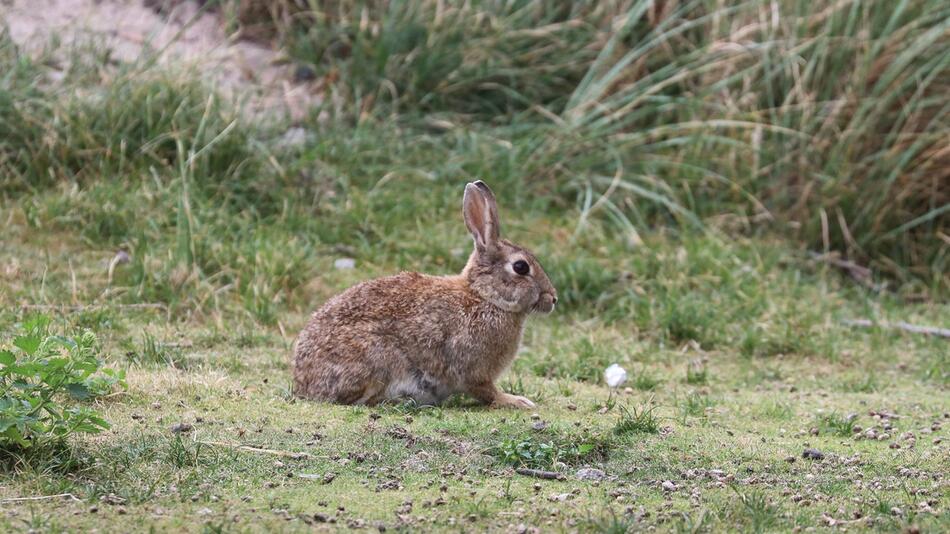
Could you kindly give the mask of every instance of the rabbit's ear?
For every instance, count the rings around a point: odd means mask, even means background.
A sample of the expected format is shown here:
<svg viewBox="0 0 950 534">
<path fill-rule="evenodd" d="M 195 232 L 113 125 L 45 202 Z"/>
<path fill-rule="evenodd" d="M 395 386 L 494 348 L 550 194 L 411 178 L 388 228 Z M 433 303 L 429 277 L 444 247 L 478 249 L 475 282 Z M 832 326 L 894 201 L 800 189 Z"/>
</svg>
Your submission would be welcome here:
<svg viewBox="0 0 950 534">
<path fill-rule="evenodd" d="M 465 188 L 463 199 L 463 216 L 466 224 L 475 241 L 475 245 L 478 250 L 483 250 L 495 247 L 498 241 L 500 228 L 497 205 L 493 194 L 486 184 L 480 180 L 473 183 L 468 183 Z"/>
</svg>

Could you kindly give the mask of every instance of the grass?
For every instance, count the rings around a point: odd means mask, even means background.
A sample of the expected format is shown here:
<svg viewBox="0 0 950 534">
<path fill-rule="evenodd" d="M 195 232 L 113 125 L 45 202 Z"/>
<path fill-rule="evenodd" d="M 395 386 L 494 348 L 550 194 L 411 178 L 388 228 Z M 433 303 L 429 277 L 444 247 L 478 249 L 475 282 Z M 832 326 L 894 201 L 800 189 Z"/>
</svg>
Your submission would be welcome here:
<svg viewBox="0 0 950 534">
<path fill-rule="evenodd" d="M 857 414 L 842 415 L 834 412 L 833 413 L 822 415 L 818 417 L 818 428 L 826 432 L 830 432 L 836 435 L 844 437 L 850 437 L 854 432 L 855 422 L 857 418 Z"/>
<path fill-rule="evenodd" d="M 948 179 L 942 143 L 950 126 L 944 99 L 950 52 L 938 44 L 946 30 L 947 6 L 932 0 L 821 3 L 820 8 L 791 0 L 777 4 L 756 0 L 726 5 L 706 0 L 657 4 L 634 0 L 613 2 L 574 2 L 569 6 L 536 1 L 472 3 L 446 9 L 441 2 L 315 2 L 281 37 L 292 57 L 311 67 L 331 85 L 328 113 L 366 124 L 381 114 L 409 124 L 423 112 L 430 127 L 450 135 L 487 122 L 515 157 L 494 170 L 516 170 L 534 190 L 572 195 L 583 208 L 582 221 L 597 210 L 628 234 L 656 219 L 691 226 L 702 224 L 697 217 L 733 213 L 733 223 L 747 229 L 770 220 L 817 251 L 837 251 L 906 281 L 918 279 L 920 288 L 945 289 L 948 192 L 939 185 Z"/>
<path fill-rule="evenodd" d="M 3 501 L 0 530 L 304 530 L 333 519 L 335 526 L 422 530 L 577 530 L 778 531 L 829 527 L 826 517 L 882 530 L 947 531 L 947 499 L 932 486 L 946 483 L 947 341 L 881 329 L 852 329 L 843 318 L 947 325 L 944 194 L 934 140 L 947 131 L 939 90 L 947 47 L 929 46 L 946 10 L 940 3 L 912 0 L 884 9 L 881 2 L 804 5 L 749 2 L 726 8 L 707 2 L 579 2 L 564 12 L 540 3 L 468 3 L 434 21 L 435 2 L 367 4 L 365 19 L 345 4 L 311 3 L 322 15 L 294 15 L 289 2 L 266 15 L 294 20 L 273 28 L 293 59 L 328 77 L 327 107 L 300 125 L 314 134 L 295 147 L 279 142 L 287 124 L 259 124 L 190 73 L 106 62 L 102 50 L 75 55 L 85 65 L 52 82 L 57 49 L 29 58 L 0 36 L 0 333 L 9 334 L 40 306 L 58 333 L 97 332 L 107 364 L 125 370 L 128 390 L 95 402 L 112 429 L 96 436 L 75 436 L 62 451 L 0 463 L 0 499 L 70 493 L 79 500 Z M 529 320 L 520 355 L 500 386 L 538 402 L 537 414 L 487 410 L 459 397 L 438 408 L 414 406 L 342 407 L 295 400 L 290 394 L 289 357 L 294 338 L 316 305 L 355 282 L 405 269 L 447 274 L 462 268 L 470 241 L 458 216 L 460 185 L 476 177 L 489 181 L 499 198 L 505 234 L 534 249 L 560 293 L 557 313 Z M 806 251 L 838 251 L 874 267 L 875 290 L 853 281 Z M 631 371 L 630 387 L 610 391 L 602 382 L 603 369 L 614 362 Z M 529 479 L 513 471 L 522 466 L 557 470 L 564 481 Z M 591 467 L 605 471 L 602 480 L 578 480 L 576 472 Z M 853 427 L 886 432 L 888 440 L 861 439 Z M 822 462 L 800 458 L 805 446 L 825 452 Z M 354 270 L 333 267 L 341 256 L 355 259 Z M 457 54 L 467 42 L 477 42 L 479 54 Z M 236 12 L 236 25 L 263 16 Z"/>
<path fill-rule="evenodd" d="M 635 434 L 639 433 L 652 434 L 656 434 L 659 430 L 658 419 L 653 413 L 655 406 L 627 408 L 621 405 L 621 414 L 619 419 L 613 429 L 614 434 L 619 435 Z"/>
</svg>

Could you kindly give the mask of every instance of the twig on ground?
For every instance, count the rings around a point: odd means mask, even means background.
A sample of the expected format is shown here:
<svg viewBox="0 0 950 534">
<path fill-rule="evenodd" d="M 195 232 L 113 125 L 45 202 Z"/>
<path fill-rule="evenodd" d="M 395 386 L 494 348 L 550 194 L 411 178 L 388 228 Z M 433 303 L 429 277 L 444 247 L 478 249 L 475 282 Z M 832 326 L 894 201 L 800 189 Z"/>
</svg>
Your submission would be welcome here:
<svg viewBox="0 0 950 534">
<path fill-rule="evenodd" d="M 843 320 L 842 323 L 848 326 L 865 327 L 871 327 L 878 326 L 882 328 L 897 329 L 912 333 L 937 336 L 945 338 L 950 338 L 950 329 L 936 327 L 916 325 L 904 322 L 875 322 L 865 319 L 858 319 L 856 320 Z"/>
<path fill-rule="evenodd" d="M 211 441 L 197 441 L 197 443 L 208 445 L 226 447 L 247 452 L 272 455 L 294 459 L 310 459 L 316 456 L 303 452 L 295 452 L 261 448 L 245 445 L 225 442 Z"/>
<path fill-rule="evenodd" d="M 525 468 L 519 468 L 515 470 L 519 474 L 526 476 L 549 480 L 564 480 L 566 477 L 562 474 L 557 472 Z"/>
<path fill-rule="evenodd" d="M 841 258 L 837 252 L 832 252 L 824 254 L 809 251 L 809 257 L 816 261 L 826 263 L 843 270 L 853 279 L 859 283 L 875 291 L 879 291 L 883 289 L 880 285 L 873 282 L 872 271 L 868 268 L 846 259 Z"/>
<path fill-rule="evenodd" d="M 45 500 L 59 498 L 68 498 L 77 502 L 81 502 L 81 499 L 70 493 L 63 493 L 60 494 L 41 496 L 21 497 L 0 499 L 0 503 L 7 503 L 27 501 L 32 501 Z"/>
</svg>

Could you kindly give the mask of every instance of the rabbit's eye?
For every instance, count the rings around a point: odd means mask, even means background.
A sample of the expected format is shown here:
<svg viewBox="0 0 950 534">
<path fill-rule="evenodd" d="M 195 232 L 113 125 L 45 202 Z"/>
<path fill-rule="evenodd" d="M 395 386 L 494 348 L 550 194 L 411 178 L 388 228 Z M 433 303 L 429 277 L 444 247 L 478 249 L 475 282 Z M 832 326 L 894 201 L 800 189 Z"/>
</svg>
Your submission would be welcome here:
<svg viewBox="0 0 950 534">
<path fill-rule="evenodd" d="M 521 275 L 525 275 L 529 274 L 530 270 L 528 263 L 523 260 L 518 260 L 513 263 L 512 267 L 515 273 Z"/>
</svg>

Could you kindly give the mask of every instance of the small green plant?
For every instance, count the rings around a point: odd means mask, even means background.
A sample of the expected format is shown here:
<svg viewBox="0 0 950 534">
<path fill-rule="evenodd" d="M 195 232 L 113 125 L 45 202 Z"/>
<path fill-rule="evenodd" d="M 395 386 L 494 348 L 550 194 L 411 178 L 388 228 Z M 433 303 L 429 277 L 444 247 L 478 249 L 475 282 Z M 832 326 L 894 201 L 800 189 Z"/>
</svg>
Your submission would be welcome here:
<svg viewBox="0 0 950 534">
<path fill-rule="evenodd" d="M 776 420 L 787 420 L 794 414 L 794 410 L 790 404 L 779 400 L 772 399 L 764 403 L 758 410 L 763 417 Z"/>
<path fill-rule="evenodd" d="M 862 377 L 849 380 L 843 384 L 843 389 L 848 392 L 859 393 L 873 393 L 881 389 L 874 374 L 868 374 Z"/>
<path fill-rule="evenodd" d="M 823 432 L 829 432 L 839 436 L 847 437 L 852 435 L 857 418 L 856 414 L 842 415 L 836 412 L 822 415 L 818 417 L 817 426 Z"/>
<path fill-rule="evenodd" d="M 589 517 L 589 527 L 590 532 L 597 532 L 605 534 L 625 534 L 631 532 L 637 531 L 637 521 L 635 516 L 631 513 L 618 514 L 613 508 L 608 508 L 608 513 L 598 517 Z"/>
<path fill-rule="evenodd" d="M 145 331 L 142 338 L 141 343 L 136 346 L 134 343 L 128 342 L 129 348 L 126 353 L 126 356 L 130 362 L 140 365 L 159 365 L 180 368 L 184 367 L 185 360 L 180 349 L 158 340 L 155 336 Z"/>
<path fill-rule="evenodd" d="M 742 512 L 749 519 L 752 532 L 760 532 L 769 531 L 777 525 L 779 517 L 776 508 L 769 500 L 764 492 L 752 490 L 745 492 L 740 491 L 737 486 L 733 485 L 731 487 L 738 497 Z"/>
<path fill-rule="evenodd" d="M 586 434 L 581 435 L 553 432 L 546 435 L 531 435 L 523 437 L 514 437 L 505 439 L 488 451 L 501 463 L 515 467 L 524 467 L 540 469 L 553 469 L 560 463 L 575 465 L 588 461 L 606 458 L 611 445 L 609 437 Z"/>
<path fill-rule="evenodd" d="M 602 402 L 593 402 L 593 408 L 595 412 L 601 413 L 605 413 L 613 410 L 613 409 L 617 404 L 617 400 L 614 394 L 614 390 L 612 387 L 608 392 L 608 397 Z"/>
<path fill-rule="evenodd" d="M 687 417 L 705 417 L 707 409 L 712 407 L 715 403 L 706 396 L 695 393 L 691 393 L 679 402 L 681 419 L 685 421 Z"/>
<path fill-rule="evenodd" d="M 512 439 L 505 440 L 496 447 L 497 456 L 502 463 L 517 467 L 525 467 L 542 469 L 551 468 L 557 463 L 573 457 L 583 456 L 595 449 L 593 444 L 581 444 L 571 448 L 565 449 L 550 441 L 542 441 L 528 438 L 523 440 Z"/>
<path fill-rule="evenodd" d="M 686 534 L 693 534 L 710 531 L 712 523 L 714 519 L 714 512 L 704 509 L 694 515 L 686 513 L 681 513 L 680 520 L 674 524 L 676 532 Z"/>
<path fill-rule="evenodd" d="M 663 381 L 648 374 L 645 370 L 641 370 L 634 378 L 633 384 L 635 388 L 641 391 L 652 391 Z"/>
<path fill-rule="evenodd" d="M 638 408 L 636 407 L 630 408 L 620 405 L 620 417 L 613 430 L 614 434 L 619 435 L 625 435 L 639 433 L 657 434 L 658 430 L 658 418 L 654 415 L 655 405 L 650 405 Z"/>
<path fill-rule="evenodd" d="M 67 401 L 83 401 L 108 393 L 116 386 L 124 386 L 124 372 L 105 368 L 98 356 L 99 350 L 96 336 L 88 330 L 76 338 L 49 334 L 49 317 L 37 316 L 24 323 L 19 334 L 9 343 L 0 343 L 0 390 L 0 449 L 8 450 L 25 449 L 60 442 L 74 433 L 96 433 L 109 428 L 109 424 L 94 410 L 87 406 L 68 404 Z"/>
<path fill-rule="evenodd" d="M 704 363 L 700 360 L 694 360 L 688 364 L 686 372 L 686 384 L 698 385 L 705 384 L 708 382 L 708 372 Z"/>
</svg>

